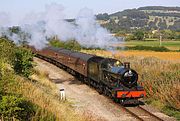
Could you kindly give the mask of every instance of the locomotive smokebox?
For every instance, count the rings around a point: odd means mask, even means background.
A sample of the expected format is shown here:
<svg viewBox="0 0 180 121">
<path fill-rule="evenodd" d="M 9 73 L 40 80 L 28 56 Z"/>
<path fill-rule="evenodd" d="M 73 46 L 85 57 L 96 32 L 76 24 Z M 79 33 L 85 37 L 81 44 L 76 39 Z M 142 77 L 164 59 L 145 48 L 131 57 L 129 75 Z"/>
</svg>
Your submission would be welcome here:
<svg viewBox="0 0 180 121">
<path fill-rule="evenodd" d="M 124 62 L 124 68 L 126 68 L 130 69 L 130 62 Z"/>
</svg>

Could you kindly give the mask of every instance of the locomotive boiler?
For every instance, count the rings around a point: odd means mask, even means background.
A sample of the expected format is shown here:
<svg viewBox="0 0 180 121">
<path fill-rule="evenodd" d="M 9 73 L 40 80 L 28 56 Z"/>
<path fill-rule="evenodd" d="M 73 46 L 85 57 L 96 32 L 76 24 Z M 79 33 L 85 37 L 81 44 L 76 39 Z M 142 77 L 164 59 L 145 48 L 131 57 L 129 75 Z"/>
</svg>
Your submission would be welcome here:
<svg viewBox="0 0 180 121">
<path fill-rule="evenodd" d="M 138 84 L 138 75 L 136 71 L 130 68 L 130 63 L 126 62 L 122 63 L 118 60 L 110 58 L 106 58 L 94 55 L 68 50 L 60 48 L 48 47 L 45 48 L 41 50 L 39 50 L 32 49 L 32 50 L 36 55 L 38 57 L 45 60 L 50 62 L 64 69 L 73 75 L 89 85 L 93 86 L 100 94 L 104 94 L 112 98 L 116 101 L 123 103 L 132 103 L 138 99 L 139 98 L 143 98 L 146 94 L 146 93 L 143 87 Z"/>
</svg>

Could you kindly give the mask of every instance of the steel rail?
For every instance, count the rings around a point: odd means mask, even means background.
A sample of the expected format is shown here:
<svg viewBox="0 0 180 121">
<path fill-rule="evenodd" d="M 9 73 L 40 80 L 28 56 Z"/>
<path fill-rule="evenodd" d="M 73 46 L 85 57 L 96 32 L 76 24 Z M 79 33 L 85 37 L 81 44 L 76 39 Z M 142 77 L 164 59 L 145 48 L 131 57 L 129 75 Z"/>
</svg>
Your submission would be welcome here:
<svg viewBox="0 0 180 121">
<path fill-rule="evenodd" d="M 144 111 L 146 113 L 160 121 L 164 121 L 164 120 L 150 112 L 145 109 L 141 106 L 138 106 L 137 108 Z"/>
</svg>

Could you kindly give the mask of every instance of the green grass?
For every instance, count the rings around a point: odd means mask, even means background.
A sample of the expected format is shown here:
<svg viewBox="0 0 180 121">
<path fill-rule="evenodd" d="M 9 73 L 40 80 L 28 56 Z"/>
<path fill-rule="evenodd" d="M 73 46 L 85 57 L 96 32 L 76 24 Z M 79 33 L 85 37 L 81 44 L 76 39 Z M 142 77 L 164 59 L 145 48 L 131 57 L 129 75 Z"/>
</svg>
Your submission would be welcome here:
<svg viewBox="0 0 180 121">
<path fill-rule="evenodd" d="M 170 116 L 176 117 L 177 121 L 180 121 L 180 110 L 176 110 L 170 107 L 166 106 L 162 108 L 162 111 L 166 114 Z"/>
<path fill-rule="evenodd" d="M 159 46 L 160 45 L 159 42 L 160 41 L 129 41 L 124 43 L 128 46 Z M 162 45 L 160 46 L 170 47 L 179 47 L 180 49 L 180 41 L 162 41 Z"/>
<path fill-rule="evenodd" d="M 164 113 L 168 115 L 169 116 L 175 117 L 177 120 L 178 121 L 180 121 L 180 109 L 176 109 L 169 106 L 164 103 L 160 102 L 160 100 L 146 99 L 145 101 L 146 103 L 155 107 L 160 110 Z"/>
<path fill-rule="evenodd" d="M 141 50 L 150 51 L 163 52 L 168 52 L 171 51 L 167 48 L 163 46 L 160 47 L 156 46 L 152 47 L 154 46 L 126 46 L 126 47 L 122 49 L 127 50 Z M 119 50 L 121 50 L 121 48 L 116 48 Z"/>
</svg>

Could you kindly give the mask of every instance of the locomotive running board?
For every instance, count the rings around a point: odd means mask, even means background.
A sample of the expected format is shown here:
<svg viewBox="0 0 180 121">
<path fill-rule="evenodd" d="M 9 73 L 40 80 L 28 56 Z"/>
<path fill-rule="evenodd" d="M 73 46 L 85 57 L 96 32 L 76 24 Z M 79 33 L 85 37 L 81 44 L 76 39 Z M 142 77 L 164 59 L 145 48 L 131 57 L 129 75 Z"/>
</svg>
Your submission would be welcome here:
<svg viewBox="0 0 180 121">
<path fill-rule="evenodd" d="M 146 96 L 146 92 L 144 91 L 117 91 L 117 98 L 141 98 L 145 96 Z"/>
</svg>

